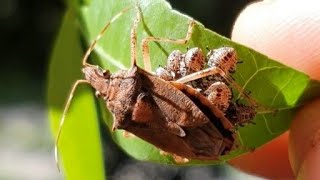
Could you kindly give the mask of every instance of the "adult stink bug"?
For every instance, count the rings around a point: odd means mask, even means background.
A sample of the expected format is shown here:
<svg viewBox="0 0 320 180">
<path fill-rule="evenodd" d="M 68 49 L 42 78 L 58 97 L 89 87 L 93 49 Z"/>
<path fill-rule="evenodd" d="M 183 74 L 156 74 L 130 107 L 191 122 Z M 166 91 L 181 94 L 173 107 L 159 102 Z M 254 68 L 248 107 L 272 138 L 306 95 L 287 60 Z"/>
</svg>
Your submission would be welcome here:
<svg viewBox="0 0 320 180">
<path fill-rule="evenodd" d="M 137 35 L 136 30 L 141 17 L 141 13 L 138 5 L 136 5 L 137 15 L 134 21 L 131 31 L 131 68 L 127 70 L 121 70 L 113 74 L 97 66 L 87 63 L 87 59 L 102 35 L 112 23 L 130 8 L 126 8 L 115 16 L 108 22 L 88 49 L 83 59 L 83 66 L 82 71 L 86 79 L 76 81 L 72 88 L 68 99 L 64 109 L 56 140 L 56 162 L 60 135 L 73 94 L 77 86 L 81 83 L 89 83 L 96 91 L 96 95 L 104 100 L 107 107 L 113 115 L 114 119 L 112 130 L 123 129 L 154 145 L 164 151 L 179 156 L 190 159 L 207 160 L 214 160 L 227 153 L 234 147 L 233 124 L 225 117 L 223 112 L 214 106 L 208 99 L 193 88 L 186 85 L 184 83 L 210 75 L 218 73 L 225 77 L 228 82 L 236 87 L 241 88 L 234 83 L 231 78 L 224 74 L 222 70 L 218 68 L 210 68 L 206 70 L 188 75 L 176 81 L 170 82 L 164 80 L 151 73 L 151 69 L 148 46 L 148 42 L 153 41 L 160 41 L 184 44 L 190 39 L 195 22 L 192 20 L 189 25 L 188 33 L 185 39 L 175 40 L 152 37 L 148 37 L 143 40 L 143 59 L 146 70 L 139 68 L 136 63 L 136 53 Z"/>
</svg>

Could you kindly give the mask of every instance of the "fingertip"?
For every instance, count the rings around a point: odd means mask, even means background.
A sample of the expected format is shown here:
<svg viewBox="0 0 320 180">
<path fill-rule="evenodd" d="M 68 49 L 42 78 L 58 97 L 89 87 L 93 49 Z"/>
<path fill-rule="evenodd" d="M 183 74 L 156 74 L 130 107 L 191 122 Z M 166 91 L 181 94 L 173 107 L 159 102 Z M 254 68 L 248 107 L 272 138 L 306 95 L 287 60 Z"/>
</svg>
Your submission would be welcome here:
<svg viewBox="0 0 320 180">
<path fill-rule="evenodd" d="M 232 34 L 232 39 L 237 42 L 241 43 L 263 53 L 274 59 L 276 59 L 287 65 L 304 72 L 314 79 L 320 79 L 320 7 L 317 0 L 301 1 L 278 0 L 272 1 L 264 1 L 252 4 L 245 9 L 236 20 Z M 319 109 L 313 109 L 314 105 L 307 105 L 298 115 L 296 119 L 293 123 L 290 132 L 289 152 L 291 167 L 292 165 L 294 173 L 300 177 L 318 177 L 313 170 L 320 167 L 313 159 L 319 159 L 319 148 L 312 149 L 310 143 L 310 138 L 313 139 L 316 129 L 320 129 L 320 122 L 318 117 L 320 117 L 320 104 L 315 106 Z M 275 177 L 275 171 L 282 169 L 282 173 L 287 172 L 286 174 L 290 174 L 290 167 L 288 158 L 287 141 L 279 141 L 277 138 L 278 143 L 273 142 L 266 145 L 252 154 L 246 155 L 231 161 L 231 164 L 249 173 L 255 173 L 262 176 L 271 178 L 280 177 L 285 177 L 281 172 Z M 273 161 L 274 166 L 270 166 Z M 282 162 L 287 162 L 279 166 Z"/>
<path fill-rule="evenodd" d="M 320 79 L 320 25 L 320 7 L 317 0 L 309 0 L 307 3 L 304 1 L 275 0 L 273 1 L 263 1 L 251 4 L 248 7 L 244 9 L 235 22 L 232 34 L 232 39 L 237 42 L 241 43 L 282 62 L 287 65 L 300 70 L 308 74 L 315 79 Z"/>
</svg>

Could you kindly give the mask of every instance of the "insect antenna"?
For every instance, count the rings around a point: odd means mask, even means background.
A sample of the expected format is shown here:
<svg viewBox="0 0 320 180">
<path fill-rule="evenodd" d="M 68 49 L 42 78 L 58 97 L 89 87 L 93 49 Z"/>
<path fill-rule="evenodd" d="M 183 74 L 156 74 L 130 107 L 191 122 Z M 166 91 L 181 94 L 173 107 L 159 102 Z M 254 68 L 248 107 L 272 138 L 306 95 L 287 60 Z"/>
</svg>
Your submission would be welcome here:
<svg viewBox="0 0 320 180">
<path fill-rule="evenodd" d="M 244 62 L 245 61 L 239 60 L 235 63 L 240 64 Z"/>
<path fill-rule="evenodd" d="M 89 83 L 88 81 L 84 79 L 80 79 L 75 82 L 72 87 L 65 105 L 58 129 L 57 135 L 55 141 L 55 146 L 54 150 L 55 156 L 55 160 L 57 167 L 57 168 L 60 172 L 59 162 L 58 149 L 59 142 L 61 135 L 64 123 L 65 123 L 65 118 L 69 108 L 75 91 L 78 85 L 82 83 Z M 105 25 L 99 33 L 97 37 L 95 39 L 91 44 L 87 50 L 82 60 L 83 67 L 84 66 L 90 66 L 97 67 L 88 63 L 87 62 L 88 58 L 93 50 L 98 40 L 99 40 L 110 25 L 112 23 L 118 18 L 130 9 L 132 8 L 130 7 L 126 7 L 117 14 L 108 22 Z"/>
<path fill-rule="evenodd" d="M 87 62 L 88 58 L 96 45 L 96 44 L 98 41 L 103 35 L 110 25 L 112 23 L 116 20 L 122 15 L 126 12 L 132 8 L 130 7 L 126 7 L 117 14 L 114 16 L 113 16 L 111 20 L 105 24 L 105 25 L 101 30 L 97 36 L 93 41 L 87 50 L 82 60 L 83 67 L 84 66 L 95 66 L 88 63 Z"/>
<path fill-rule="evenodd" d="M 63 124 L 64 126 L 65 118 L 66 114 L 70 106 L 73 95 L 78 85 L 82 83 L 90 83 L 86 80 L 80 79 L 75 82 L 69 94 L 69 96 L 65 106 L 63 112 L 60 122 L 56 138 L 55 143 L 55 147 L 54 151 L 55 155 L 55 160 L 57 167 L 57 168 L 60 172 L 59 164 L 58 155 L 58 146 L 61 135 Z"/>
</svg>

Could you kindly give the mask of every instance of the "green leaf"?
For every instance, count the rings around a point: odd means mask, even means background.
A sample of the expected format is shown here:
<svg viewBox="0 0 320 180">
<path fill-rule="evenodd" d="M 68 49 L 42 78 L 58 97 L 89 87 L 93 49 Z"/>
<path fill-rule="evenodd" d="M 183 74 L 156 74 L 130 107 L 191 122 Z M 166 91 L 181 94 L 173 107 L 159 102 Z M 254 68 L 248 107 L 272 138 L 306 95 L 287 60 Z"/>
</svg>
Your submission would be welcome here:
<svg viewBox="0 0 320 180">
<path fill-rule="evenodd" d="M 153 69 L 160 65 L 165 65 L 167 56 L 170 52 L 176 49 L 183 51 L 188 47 L 199 47 L 206 51 L 205 47 L 216 48 L 223 46 L 230 46 L 235 48 L 240 58 L 244 63 L 238 66 L 234 78 L 246 91 L 250 91 L 252 97 L 265 107 L 272 109 L 278 109 L 277 113 L 267 112 L 260 112 L 255 119 L 256 125 L 248 125 L 239 129 L 237 139 L 243 146 L 248 148 L 240 148 L 223 157 L 218 161 L 213 161 L 208 163 L 218 163 L 232 158 L 245 152 L 250 148 L 256 148 L 268 142 L 286 131 L 298 107 L 305 102 L 320 95 L 320 82 L 312 80 L 306 75 L 291 68 L 285 66 L 249 48 L 245 47 L 215 33 L 205 28 L 202 24 L 198 23 L 195 27 L 191 40 L 187 45 L 177 45 L 166 43 L 150 43 L 150 50 L 152 65 Z M 140 4 L 143 16 L 143 20 L 138 29 L 138 54 L 139 58 L 138 65 L 143 67 L 142 63 L 140 43 L 142 39 L 148 36 L 164 37 L 175 39 L 184 38 L 186 34 L 190 17 L 188 17 L 176 11 L 172 10 L 169 4 L 163 0 L 140 0 Z M 95 54 L 94 63 L 99 65 L 114 72 L 120 69 L 126 69 L 130 68 L 130 31 L 135 15 L 134 8 L 113 23 L 98 43 L 95 49 Z M 134 1 L 128 0 L 88 0 L 85 5 L 81 5 L 78 13 L 81 27 L 85 39 L 89 42 L 93 40 L 104 25 L 116 14 L 124 8 L 128 6 L 133 6 Z M 171 164 L 175 164 L 172 158 L 165 156 L 161 156 L 158 149 L 152 145 L 143 141 L 136 137 L 128 138 L 123 138 L 121 129 L 112 134 L 114 141 L 127 153 L 136 159 Z M 112 123 L 112 116 L 108 111 L 104 104 L 97 107 L 90 100 L 84 108 L 76 103 L 80 96 L 75 96 L 73 104 L 81 114 L 74 114 L 68 113 L 67 119 L 73 119 L 77 116 L 85 116 L 84 111 L 101 112 L 104 119 L 110 128 Z M 81 70 L 77 64 L 72 66 L 62 66 L 54 72 L 59 74 L 62 70 L 73 71 Z M 67 86 L 64 81 L 62 84 L 56 83 L 57 89 L 63 89 Z M 203 162 L 197 161 L 192 161 L 188 164 L 203 164 Z M 80 63 L 81 59 L 80 56 L 75 62 Z M 71 76 L 74 77 L 72 73 L 61 79 Z M 58 119 L 53 117 L 53 121 L 58 121 Z M 91 121 L 98 120 L 93 117 Z M 59 60 L 53 58 L 53 62 Z M 73 131 L 71 127 L 68 131 Z M 79 128 L 74 125 L 73 128 Z M 67 136 L 66 132 L 63 136 Z"/>
<path fill-rule="evenodd" d="M 94 97 L 91 90 L 88 86 L 80 85 L 75 92 L 75 97 L 69 110 L 67 116 L 63 129 L 59 145 L 59 150 L 65 173 L 66 179 L 104 179 L 105 174 L 104 169 L 102 150 L 99 129 L 98 116 L 97 111 L 93 108 L 95 105 Z M 74 13 L 72 11 L 68 11 L 65 16 L 51 56 L 48 81 L 48 95 L 49 117 L 51 121 L 51 126 L 55 136 L 57 131 L 64 106 L 66 100 L 73 83 L 77 80 L 81 78 L 81 62 L 79 61 L 82 57 L 83 53 L 81 46 L 80 35 Z"/>
</svg>

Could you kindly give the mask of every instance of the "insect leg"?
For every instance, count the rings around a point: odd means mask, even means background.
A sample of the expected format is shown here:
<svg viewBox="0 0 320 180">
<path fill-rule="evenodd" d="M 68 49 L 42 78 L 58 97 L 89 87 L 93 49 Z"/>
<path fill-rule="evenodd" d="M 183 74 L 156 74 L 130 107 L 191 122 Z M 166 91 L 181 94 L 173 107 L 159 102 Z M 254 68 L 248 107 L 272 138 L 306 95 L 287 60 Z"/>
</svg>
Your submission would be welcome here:
<svg viewBox="0 0 320 180">
<path fill-rule="evenodd" d="M 188 75 L 176 80 L 176 82 L 185 83 L 199 79 L 207 76 L 214 75 L 219 75 L 224 78 L 227 82 L 228 83 L 239 92 L 242 96 L 246 98 L 251 105 L 255 107 L 258 107 L 258 105 L 256 101 L 244 91 L 242 87 L 238 84 L 229 76 L 221 69 L 216 67 L 211 67 Z"/>
<path fill-rule="evenodd" d="M 192 20 L 190 20 L 187 33 L 185 38 L 183 39 L 173 39 L 165 38 L 153 37 L 151 36 L 147 37 L 142 40 L 142 51 L 143 55 L 144 69 L 149 72 L 151 72 L 152 71 L 150 59 L 149 47 L 148 43 L 152 41 L 153 42 L 165 42 L 179 44 L 185 44 L 190 40 L 193 30 L 194 24 L 195 26 L 195 22 L 192 18 Z"/>
<path fill-rule="evenodd" d="M 80 79 L 82 80 L 77 80 L 72 87 L 72 88 L 69 94 L 68 100 L 66 101 L 66 105 L 64 107 L 63 113 L 61 118 L 57 134 L 55 141 L 55 159 L 58 170 L 60 171 L 58 157 L 58 148 L 59 142 L 61 135 L 62 130 L 65 120 L 66 115 L 71 103 L 71 101 L 73 97 L 75 91 L 78 85 L 82 83 L 90 83 L 86 80 Z"/>
<path fill-rule="evenodd" d="M 102 36 L 108 28 L 110 25 L 112 23 L 117 19 L 131 8 L 132 7 L 128 7 L 126 8 L 125 8 L 119 12 L 119 13 L 114 16 L 113 17 L 110 21 L 105 24 L 105 25 L 99 33 L 98 35 L 91 44 L 87 50 L 84 57 L 83 56 L 82 62 L 83 66 L 92 66 L 92 65 L 87 63 L 88 58 L 91 53 L 96 45 L 98 41 Z"/>
<path fill-rule="evenodd" d="M 136 17 L 134 21 L 133 25 L 131 29 L 131 43 L 130 41 L 131 49 L 131 67 L 136 66 L 136 64 L 137 54 L 136 56 L 137 50 L 136 46 L 137 44 L 137 28 L 141 18 L 141 13 L 140 8 L 137 1 L 136 0 L 135 7 L 137 12 Z"/>
</svg>

